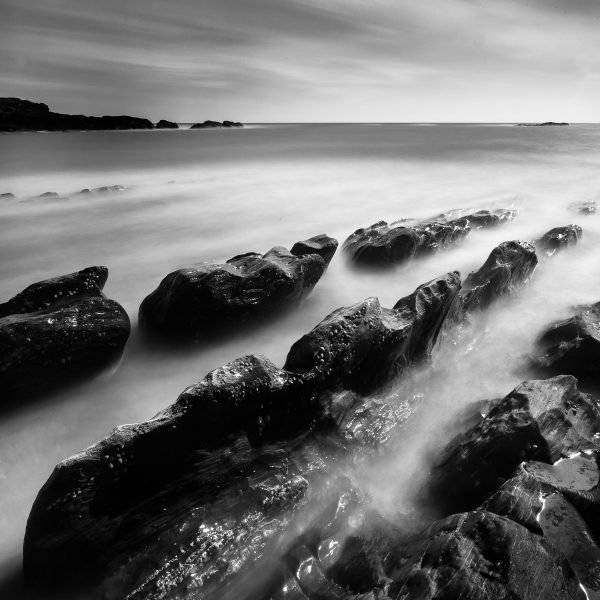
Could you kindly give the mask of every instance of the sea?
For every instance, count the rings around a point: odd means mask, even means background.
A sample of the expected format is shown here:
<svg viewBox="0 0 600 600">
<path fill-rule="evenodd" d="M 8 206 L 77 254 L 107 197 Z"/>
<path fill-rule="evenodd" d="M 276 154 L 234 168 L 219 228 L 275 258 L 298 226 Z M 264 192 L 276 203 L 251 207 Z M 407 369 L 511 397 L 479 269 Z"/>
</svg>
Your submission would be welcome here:
<svg viewBox="0 0 600 600">
<path fill-rule="evenodd" d="M 454 433 L 450 424 L 458 413 L 476 401 L 504 396 L 528 376 L 527 358 L 545 325 L 567 316 L 574 305 L 600 301 L 600 215 L 575 213 L 571 204 L 600 200 L 600 125 L 573 124 L 567 127 L 517 127 L 510 124 L 255 124 L 242 129 L 0 133 L 0 191 L 15 197 L 0 197 L 0 302 L 6 301 L 29 284 L 94 265 L 106 265 L 110 271 L 105 293 L 126 307 L 132 322 L 132 335 L 119 365 L 84 383 L 0 413 L 0 591 L 12 589 L 20 569 L 23 536 L 31 505 L 56 463 L 98 441 L 119 424 L 144 421 L 174 401 L 182 390 L 215 368 L 246 353 L 262 353 L 281 366 L 291 345 L 332 311 L 374 295 L 387 308 L 422 284 L 447 271 L 459 270 L 463 276 L 482 265 L 492 249 L 506 239 L 534 240 L 553 227 L 576 223 L 584 229 L 581 245 L 540 262 L 530 283 L 513 296 L 501 300 L 452 335 L 445 335 L 428 363 L 398 381 L 385 398 L 405 415 L 406 426 L 397 433 L 396 451 L 360 477 L 362 487 L 381 511 L 410 507 L 420 474 L 427 472 L 432 448 L 440 446 Z M 340 250 L 310 296 L 298 307 L 251 330 L 185 348 L 148 346 L 136 330 L 138 305 L 169 272 L 182 267 L 221 262 L 246 251 L 265 252 L 324 232 L 342 242 L 356 229 L 380 221 L 431 217 L 452 209 L 490 209 L 515 208 L 516 218 L 504 226 L 472 232 L 460 245 L 385 271 L 355 270 Z M 80 189 L 118 188 L 81 194 Z"/>
</svg>

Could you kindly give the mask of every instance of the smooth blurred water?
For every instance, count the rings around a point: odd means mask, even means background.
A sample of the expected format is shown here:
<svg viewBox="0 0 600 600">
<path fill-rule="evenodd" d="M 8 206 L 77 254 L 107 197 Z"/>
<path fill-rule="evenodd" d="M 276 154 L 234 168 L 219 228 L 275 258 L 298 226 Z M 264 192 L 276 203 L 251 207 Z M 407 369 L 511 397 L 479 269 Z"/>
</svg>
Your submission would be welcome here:
<svg viewBox="0 0 600 600">
<path fill-rule="evenodd" d="M 582 125 L 554 128 L 465 125 L 364 125 L 274 125 L 235 130 L 205 130 L 0 134 L 0 193 L 13 192 L 16 199 L 0 198 L 0 301 L 6 300 L 32 282 L 98 264 L 110 267 L 106 293 L 124 305 L 132 318 L 133 334 L 119 368 L 80 386 L 0 416 L 0 576 L 19 560 L 27 515 L 36 494 L 58 461 L 100 439 L 119 423 L 145 420 L 176 399 L 181 390 L 218 366 L 245 353 L 263 353 L 281 366 L 292 343 L 334 309 L 376 295 L 386 307 L 424 282 L 450 269 L 466 273 L 481 265 L 494 246 L 507 239 L 533 239 L 554 226 L 576 222 L 585 229 L 582 246 L 540 263 L 531 285 L 518 296 L 501 302 L 437 349 L 432 365 L 401 382 L 390 398 L 415 416 L 398 442 L 396 456 L 363 474 L 363 482 L 381 509 L 410 508 L 411 490 L 431 447 L 444 441 L 445 424 L 454 412 L 474 400 L 505 395 L 523 379 L 523 359 L 543 325 L 566 314 L 571 304 L 600 300 L 600 216 L 577 215 L 567 209 L 571 202 L 600 199 L 600 128 Z M 452 208 L 516 207 L 519 217 L 506 227 L 473 233 L 461 246 L 385 273 L 356 272 L 339 253 L 309 299 L 295 311 L 261 328 L 212 345 L 178 351 L 145 347 L 137 337 L 137 306 L 170 270 L 204 261 L 217 262 L 250 250 L 263 252 L 275 245 L 290 246 L 296 241 L 322 232 L 342 241 L 355 229 L 386 218 L 429 217 Z M 115 184 L 126 186 L 126 191 L 76 196 L 77 190 Z M 60 198 L 37 198 L 47 190 L 59 193 Z"/>
</svg>

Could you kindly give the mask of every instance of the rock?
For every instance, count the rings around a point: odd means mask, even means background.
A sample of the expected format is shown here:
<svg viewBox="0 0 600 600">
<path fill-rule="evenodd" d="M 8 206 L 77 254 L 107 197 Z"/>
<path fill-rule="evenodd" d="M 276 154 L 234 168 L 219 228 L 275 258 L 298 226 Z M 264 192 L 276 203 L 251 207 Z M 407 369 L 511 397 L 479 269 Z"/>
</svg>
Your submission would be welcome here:
<svg viewBox="0 0 600 600">
<path fill-rule="evenodd" d="M 440 331 L 446 319 L 455 309 L 461 283 L 459 274 L 455 272 L 447 274 L 419 287 L 413 294 L 402 299 L 391 309 L 382 308 L 377 298 L 369 298 L 352 306 L 338 309 L 329 315 L 317 326 L 293 345 L 288 354 L 284 369 L 298 373 L 312 373 L 315 377 L 327 382 L 328 388 L 344 388 L 363 392 L 377 388 L 397 375 L 408 365 L 428 357 L 437 340 Z"/>
<path fill-rule="evenodd" d="M 462 295 L 465 311 L 469 312 L 477 309 L 486 308 L 499 297 L 511 294 L 531 277 L 538 262 L 534 247 L 526 242 L 518 241 L 504 242 L 494 249 L 482 267 L 477 271 L 472 273 L 466 278 Z"/>
<path fill-rule="evenodd" d="M 223 330 L 225 326 L 236 327 L 241 323 L 270 315 L 274 312 L 296 305 L 311 291 L 325 271 L 327 263 L 320 254 L 313 253 L 296 256 L 281 247 L 275 247 L 265 254 L 249 253 L 234 257 L 224 264 L 210 265 L 175 271 L 168 275 L 154 292 L 145 298 L 140 307 L 139 316 L 140 326 L 147 330 L 173 336 L 198 337 Z"/>
<path fill-rule="evenodd" d="M 55 198 L 59 197 L 59 194 L 55 192 L 49 192 L 51 191 L 40 194 L 38 197 L 41 198 Z"/>
<path fill-rule="evenodd" d="M 92 193 L 90 189 L 89 188 L 85 188 L 76 193 L 78 194 L 76 195 L 86 195 Z"/>
<path fill-rule="evenodd" d="M 468 235 L 472 227 L 477 228 L 501 224 L 510 220 L 514 217 L 515 212 L 502 209 L 495 211 L 480 211 L 470 214 L 463 214 L 468 211 L 452 211 L 429 220 L 413 222 L 405 220 L 390 224 L 381 221 L 367 228 L 357 230 L 344 242 L 343 249 L 355 263 L 373 266 L 383 266 L 408 262 L 414 258 L 454 244 Z"/>
<path fill-rule="evenodd" d="M 330 459 L 342 451 L 347 441 L 338 435 L 330 411 L 333 385 L 344 381 L 344 370 L 351 370 L 357 381 L 369 378 L 372 364 L 388 350 L 403 367 L 426 357 L 457 297 L 460 282 L 457 274 L 449 274 L 419 288 L 388 312 L 367 300 L 374 314 L 348 308 L 347 328 L 335 350 L 340 353 L 327 372 L 295 364 L 297 371 L 279 369 L 262 356 L 244 356 L 208 374 L 201 382 L 186 389 L 175 403 L 145 423 L 120 426 L 107 438 L 58 465 L 36 499 L 29 518 L 24 546 L 24 571 L 27 584 L 46 597 L 64 594 L 65 589 L 113 586 L 114 597 L 158 599 L 162 589 L 177 589 L 190 599 L 201 585 L 204 597 L 221 597 L 225 585 L 234 585 L 246 568 L 253 583 L 261 576 L 254 563 L 256 557 L 273 555 L 266 549 L 283 543 L 292 520 L 309 495 L 317 507 L 318 535 L 305 534 L 319 544 L 323 535 L 333 536 L 346 522 L 345 511 L 355 505 L 355 496 L 344 493 L 348 484 L 339 481 L 339 468 Z M 318 590 L 323 582 L 315 568 L 315 579 L 300 580 L 302 590 Z M 387 336 L 384 349 L 380 348 L 381 336 Z M 341 359 L 345 348 L 349 351 L 348 360 Z M 329 511 L 327 517 L 319 518 L 320 510 Z M 382 372 L 377 384 L 385 385 Z M 243 593 L 249 594 L 242 578 Z M 377 318 L 394 324 L 377 323 Z M 326 331 L 327 325 L 314 331 Z"/>
<path fill-rule="evenodd" d="M 100 371 L 119 359 L 130 332 L 130 323 L 126 312 L 118 303 L 105 297 L 102 292 L 108 273 L 106 267 L 92 267 L 75 273 L 35 283 L 16 296 L 0 306 L 0 387 L 6 400 L 24 399 L 65 385 Z"/>
<path fill-rule="evenodd" d="M 116 184 L 118 185 L 104 186 L 91 190 L 94 192 L 100 193 L 117 192 L 125 191 L 127 187 L 120 185 Z"/>
<path fill-rule="evenodd" d="M 566 122 L 544 122 L 542 123 L 533 123 L 529 124 L 527 123 L 523 123 L 517 124 L 517 126 L 532 127 L 553 126 L 567 126 L 570 124 Z"/>
<path fill-rule="evenodd" d="M 511 520 L 482 510 L 453 515 L 434 523 L 423 537 L 406 550 L 404 560 L 388 567 L 388 573 L 393 580 L 388 592 L 389 598 L 405 598 L 409 600 L 436 600 L 462 598 L 473 600 L 546 600 L 585 600 L 586 596 L 579 586 L 579 581 L 560 552 L 546 540 Z"/>
<path fill-rule="evenodd" d="M 595 214 L 597 210 L 596 203 L 595 201 L 586 201 L 573 203 L 568 207 L 575 212 L 581 214 Z"/>
<path fill-rule="evenodd" d="M 166 120 L 160 120 L 156 125 L 157 130 L 158 129 L 179 129 L 179 127 L 177 123 Z"/>
<path fill-rule="evenodd" d="M 573 315 L 565 320 L 557 322 L 549 326 L 537 341 L 535 354 L 532 358 L 533 366 L 548 374 L 566 373 L 587 380 L 596 382 L 600 381 L 600 302 L 596 304 L 578 307 Z"/>
<path fill-rule="evenodd" d="M 15 198 L 15 195 L 11 193 L 2 193 L 1 195 L 0 193 L 0 197 L 5 198 Z"/>
<path fill-rule="evenodd" d="M 293 245 L 290 252 L 296 256 L 303 256 L 309 254 L 318 254 L 323 258 L 327 267 L 336 251 L 338 246 L 337 240 L 324 234 L 320 234 L 306 240 L 297 242 Z"/>
<path fill-rule="evenodd" d="M 489 412 L 481 422 L 451 442 L 447 447 L 443 457 L 436 466 L 426 492 L 445 514 L 473 509 L 484 501 L 505 481 L 511 477 L 521 462 L 529 460 L 551 463 L 577 452 L 594 450 L 596 446 L 600 429 L 600 404 L 589 395 L 579 392 L 576 379 L 571 376 L 559 376 L 552 379 L 525 381 L 503 399 L 492 403 Z"/>
<path fill-rule="evenodd" d="M 153 129 L 153 125 L 149 120 L 127 116 L 114 116 L 92 117 L 81 115 L 69 115 L 51 112 L 46 104 L 32 102 L 15 98 L 6 98 L 0 98 L 0 131 L 11 131 L 44 130 L 53 131 L 76 130 L 104 130 L 127 129 Z"/>
<path fill-rule="evenodd" d="M 553 228 L 538 239 L 532 243 L 534 246 L 550 255 L 567 247 L 576 245 L 582 240 L 582 228 L 572 223 L 571 225 Z"/>
</svg>

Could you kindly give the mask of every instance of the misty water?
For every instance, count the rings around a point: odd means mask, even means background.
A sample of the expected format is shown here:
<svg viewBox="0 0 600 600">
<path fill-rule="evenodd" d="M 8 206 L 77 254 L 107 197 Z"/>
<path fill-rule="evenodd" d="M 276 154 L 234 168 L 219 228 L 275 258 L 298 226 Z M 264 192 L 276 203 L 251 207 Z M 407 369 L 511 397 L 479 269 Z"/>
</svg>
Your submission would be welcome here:
<svg viewBox="0 0 600 600">
<path fill-rule="evenodd" d="M 573 202 L 600 200 L 600 128 L 583 125 L 556 128 L 468 125 L 363 125 L 266 125 L 237 130 L 201 130 L 7 134 L 0 136 L 0 193 L 12 192 L 17 198 L 0 198 L 0 301 L 7 300 L 32 282 L 95 265 L 106 265 L 110 271 L 105 293 L 124 305 L 132 320 L 132 335 L 119 367 L 86 383 L 0 414 L 0 574 L 7 574 L 20 563 L 23 534 L 33 499 L 57 462 L 99 440 L 118 424 L 145 420 L 175 400 L 180 392 L 214 368 L 246 353 L 262 353 L 281 366 L 291 344 L 335 309 L 375 295 L 388 307 L 426 281 L 451 269 L 464 275 L 479 267 L 498 243 L 512 239 L 532 240 L 551 228 L 575 222 L 583 227 L 582 245 L 540 263 L 530 284 L 515 296 L 503 300 L 442 340 L 430 364 L 407 376 L 384 398 L 406 413 L 406 424 L 394 442 L 395 451 L 356 477 L 381 511 L 411 510 L 414 489 L 428 465 L 428 455 L 452 435 L 452 416 L 473 401 L 503 396 L 526 377 L 525 358 L 544 324 L 566 315 L 573 304 L 600 301 L 600 216 L 575 214 L 568 207 Z M 263 252 L 276 245 L 290 246 L 296 241 L 323 232 L 342 241 L 358 227 L 408 217 L 430 217 L 453 208 L 517 208 L 517 218 L 507 226 L 474 232 L 459 246 L 383 273 L 353 270 L 339 250 L 325 276 L 302 306 L 256 329 L 192 348 L 151 348 L 138 337 L 136 326 L 138 305 L 170 270 L 203 262 L 219 262 L 246 251 Z M 79 189 L 122 184 L 124 191 L 78 195 Z M 60 197 L 37 197 L 47 191 L 57 192 Z"/>
</svg>

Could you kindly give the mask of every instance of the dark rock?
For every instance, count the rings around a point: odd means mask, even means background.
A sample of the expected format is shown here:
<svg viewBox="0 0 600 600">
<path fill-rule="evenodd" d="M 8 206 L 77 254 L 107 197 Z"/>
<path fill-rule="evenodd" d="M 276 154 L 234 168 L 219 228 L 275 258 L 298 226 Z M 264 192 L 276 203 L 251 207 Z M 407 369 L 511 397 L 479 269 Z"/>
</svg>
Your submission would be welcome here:
<svg viewBox="0 0 600 600">
<path fill-rule="evenodd" d="M 595 214 L 597 210 L 596 201 L 586 201 L 584 202 L 580 202 L 572 203 L 569 208 L 573 211 L 580 214 Z"/>
<path fill-rule="evenodd" d="M 177 123 L 166 120 L 160 120 L 156 125 L 157 130 L 158 129 L 179 129 L 179 127 Z"/>
<path fill-rule="evenodd" d="M 567 247 L 576 245 L 582 240 L 582 228 L 572 223 L 571 225 L 553 228 L 533 243 L 535 247 L 545 252 L 550 255 Z"/>
<path fill-rule="evenodd" d="M 494 249 L 482 267 L 477 271 L 469 274 L 464 283 L 463 299 L 465 312 L 486 308 L 499 297 L 511 294 L 531 277 L 538 262 L 534 247 L 526 242 L 518 241 L 504 242 Z"/>
<path fill-rule="evenodd" d="M 130 323 L 126 312 L 118 303 L 105 297 L 102 291 L 108 272 L 105 267 L 92 267 L 79 272 L 39 282 L 30 286 L 0 307 L 0 386 L 5 400 L 25 398 L 46 392 L 98 372 L 117 360 L 121 355 L 130 332 Z"/>
<path fill-rule="evenodd" d="M 243 124 L 240 122 L 235 122 L 226 120 L 222 122 L 222 126 L 225 128 L 242 128 Z"/>
<path fill-rule="evenodd" d="M 433 500 L 446 514 L 474 508 L 483 502 L 505 481 L 511 477 L 520 463 L 529 460 L 551 463 L 577 452 L 596 449 L 596 432 L 600 431 L 600 406 L 590 395 L 579 392 L 575 377 L 559 376 L 551 379 L 524 382 L 503 399 L 492 403 L 490 410 L 481 422 L 451 442 L 446 449 L 444 456 L 434 470 L 427 492 L 432 494 Z"/>
<path fill-rule="evenodd" d="M 391 309 L 382 308 L 377 298 L 369 298 L 352 306 L 338 309 L 329 315 L 317 326 L 293 345 L 288 354 L 284 369 L 298 373 L 313 373 L 316 378 L 326 381 L 328 387 L 351 389 L 359 391 L 371 390 L 392 379 L 408 365 L 427 357 L 437 340 L 440 331 L 446 319 L 455 309 L 461 283 L 457 272 L 447 274 L 419 287 L 413 294 L 402 299 Z"/>
<path fill-rule="evenodd" d="M 196 123 L 191 126 L 190 129 L 199 129 L 216 128 L 220 128 L 223 126 L 221 122 L 215 121 L 207 120 L 201 123 Z"/>
<path fill-rule="evenodd" d="M 223 329 L 226 325 L 234 327 L 241 323 L 296 305 L 311 291 L 325 271 L 326 262 L 321 255 L 314 253 L 296 256 L 281 247 L 275 247 L 265 254 L 249 253 L 234 257 L 224 264 L 208 265 L 193 269 L 182 269 L 169 274 L 154 292 L 144 299 L 139 310 L 140 324 L 143 328 L 168 335 L 194 337 Z"/>
<path fill-rule="evenodd" d="M 69 115 L 51 112 L 47 105 L 14 98 L 0 98 L 0 131 L 10 131 L 45 130 L 52 131 L 85 130 L 150 129 L 154 127 L 149 120 L 127 116 L 114 116 L 92 117 L 81 115 Z"/>
<path fill-rule="evenodd" d="M 566 122 L 545 122 L 541 123 L 520 123 L 516 126 L 531 127 L 554 126 L 567 126 L 570 124 Z"/>
<path fill-rule="evenodd" d="M 116 184 L 118 185 L 104 186 L 91 190 L 94 192 L 100 193 L 117 192 L 125 191 L 127 187 L 120 185 Z"/>
<path fill-rule="evenodd" d="M 15 198 L 15 195 L 11 193 L 2 193 L 1 195 L 0 193 L 0 197 L 5 198 Z"/>
<path fill-rule="evenodd" d="M 343 248 L 353 261 L 364 265 L 381 266 L 406 262 L 414 258 L 454 244 L 468 235 L 472 227 L 479 228 L 500 224 L 512 219 L 515 211 L 502 210 L 492 211 L 480 211 L 470 214 L 462 214 L 468 211 L 455 211 L 437 216 L 430 220 L 413 222 L 407 220 L 389 224 L 384 221 L 379 222 L 367 228 L 356 230 L 344 243 Z"/>
<path fill-rule="evenodd" d="M 37 197 L 42 198 L 54 198 L 59 197 L 59 194 L 55 192 L 46 192 L 41 194 Z"/>
<path fill-rule="evenodd" d="M 320 234 L 303 241 L 296 242 L 291 249 L 291 254 L 298 256 L 303 256 L 309 254 L 318 254 L 324 259 L 326 267 L 328 266 L 336 251 L 338 246 L 337 240 L 324 234 Z"/>
<path fill-rule="evenodd" d="M 91 191 L 89 188 L 85 188 L 76 193 L 78 194 L 76 195 L 86 195 L 91 193 Z"/>
<path fill-rule="evenodd" d="M 584 379 L 596 382 L 600 381 L 600 302 L 592 305 L 578 307 L 574 315 L 565 320 L 557 322 L 548 327 L 537 341 L 535 355 L 532 360 L 534 366 L 549 374 L 566 373 Z"/>
<path fill-rule="evenodd" d="M 395 566 L 388 567 L 388 573 L 394 581 L 390 586 L 388 594 L 391 598 L 405 598 L 409 600 L 447 600 L 461 598 L 472 600 L 537 600 L 585 600 L 586 596 L 579 586 L 579 581 L 559 550 L 543 538 L 511 520 L 482 510 L 453 515 L 433 524 L 423 538 L 405 551 L 407 556 Z"/>
</svg>

